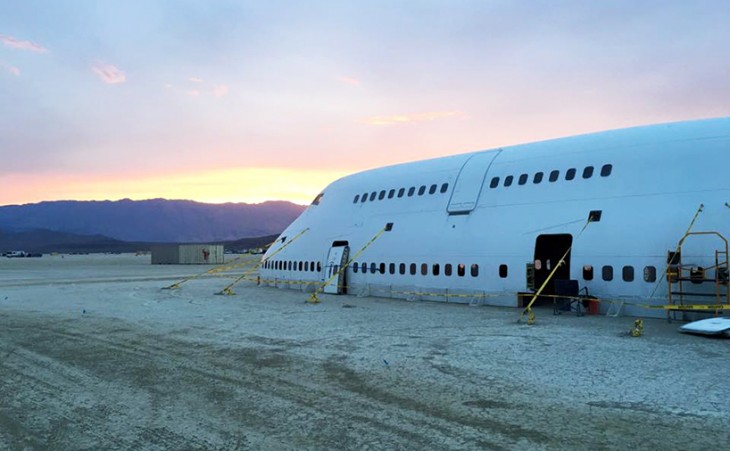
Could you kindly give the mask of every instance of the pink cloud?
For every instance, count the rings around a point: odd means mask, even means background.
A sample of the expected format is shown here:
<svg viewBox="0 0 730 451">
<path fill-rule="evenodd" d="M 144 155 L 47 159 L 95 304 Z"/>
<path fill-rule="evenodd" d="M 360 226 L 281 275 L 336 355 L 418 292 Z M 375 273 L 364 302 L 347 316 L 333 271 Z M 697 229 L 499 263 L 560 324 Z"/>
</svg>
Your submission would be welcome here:
<svg viewBox="0 0 730 451">
<path fill-rule="evenodd" d="M 16 67 L 6 63 L 0 61 L 0 68 L 7 70 L 10 73 L 16 76 L 20 76 L 20 72 L 19 68 Z"/>
<path fill-rule="evenodd" d="M 117 84 L 126 82 L 126 77 L 123 71 L 113 65 L 108 64 L 96 63 L 91 67 L 92 71 L 96 73 L 103 82 L 109 84 Z"/>
<path fill-rule="evenodd" d="M 15 49 L 26 50 L 38 53 L 43 53 L 48 52 L 48 49 L 39 44 L 30 41 L 17 39 L 11 36 L 0 35 L 0 41 L 2 41 L 5 46 L 10 47 Z"/>
<path fill-rule="evenodd" d="M 360 85 L 360 81 L 358 79 L 350 77 L 344 76 L 340 76 L 342 77 L 338 77 L 338 81 L 342 82 L 341 83 L 353 86 L 358 86 Z"/>
<path fill-rule="evenodd" d="M 391 125 L 409 123 L 431 121 L 453 117 L 465 117 L 464 113 L 456 111 L 442 111 L 440 112 L 430 112 L 400 115 L 382 116 L 374 116 L 363 119 L 363 122 L 370 125 Z"/>
<path fill-rule="evenodd" d="M 213 94 L 217 97 L 222 97 L 228 94 L 230 88 L 226 85 L 216 85 L 213 90 Z"/>
</svg>

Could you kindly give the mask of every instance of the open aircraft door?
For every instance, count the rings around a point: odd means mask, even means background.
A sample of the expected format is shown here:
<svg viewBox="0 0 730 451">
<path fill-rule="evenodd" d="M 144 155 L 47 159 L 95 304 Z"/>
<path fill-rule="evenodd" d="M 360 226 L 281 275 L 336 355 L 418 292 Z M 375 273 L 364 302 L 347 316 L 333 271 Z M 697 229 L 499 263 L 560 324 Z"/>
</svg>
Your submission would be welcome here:
<svg viewBox="0 0 730 451">
<path fill-rule="evenodd" d="M 348 261 L 349 257 L 349 247 L 347 242 L 335 242 L 329 251 L 326 263 L 323 269 L 323 282 L 327 282 L 323 289 L 323 293 L 336 294 L 345 294 L 347 290 L 346 283 L 346 270 L 339 271 Z"/>
</svg>

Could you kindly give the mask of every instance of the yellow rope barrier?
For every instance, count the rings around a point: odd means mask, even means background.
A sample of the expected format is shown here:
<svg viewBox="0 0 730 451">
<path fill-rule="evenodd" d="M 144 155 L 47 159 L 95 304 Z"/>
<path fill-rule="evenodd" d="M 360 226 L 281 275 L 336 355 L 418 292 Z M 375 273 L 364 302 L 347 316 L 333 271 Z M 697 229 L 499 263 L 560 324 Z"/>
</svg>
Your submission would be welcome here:
<svg viewBox="0 0 730 451">
<path fill-rule="evenodd" d="M 247 276 L 249 276 L 255 272 L 261 264 L 262 264 L 263 260 L 259 260 L 251 270 L 245 272 L 238 278 L 218 292 L 215 294 L 222 295 L 234 295 L 232 288 Z M 270 259 L 276 255 L 298 239 L 307 232 L 310 228 L 305 228 L 282 246 L 271 254 L 267 259 Z"/>
<path fill-rule="evenodd" d="M 547 285 L 551 280 L 559 267 L 563 264 L 569 253 L 571 252 L 573 245 L 571 245 L 554 267 L 537 292 L 536 292 L 527 306 L 520 315 L 517 321 L 519 323 L 524 315 L 528 313 L 528 325 L 534 324 L 535 320 L 535 316 L 531 313 L 531 308 Z M 591 221 L 590 215 L 583 227 L 575 238 L 577 240 L 581 235 Z"/>
<path fill-rule="evenodd" d="M 322 282 L 320 286 L 314 290 L 314 291 L 310 296 L 307 302 L 312 303 L 320 303 L 317 293 L 322 291 L 328 284 L 340 276 L 340 274 L 348 268 L 351 263 L 355 260 L 376 240 L 385 232 L 390 230 L 391 225 L 388 224 L 378 232 L 356 253 L 343 265 L 339 269 L 336 273 L 326 280 Z"/>
<path fill-rule="evenodd" d="M 218 266 L 202 273 L 193 275 L 182 279 L 182 280 L 169 286 L 161 288 L 165 290 L 181 288 L 179 286 L 186 282 L 206 275 L 224 271 L 236 268 L 236 267 L 245 266 L 249 263 L 248 262 L 240 264 L 232 264 L 235 262 L 243 258 L 243 256 L 239 256 L 227 264 L 223 264 L 222 266 Z"/>
</svg>

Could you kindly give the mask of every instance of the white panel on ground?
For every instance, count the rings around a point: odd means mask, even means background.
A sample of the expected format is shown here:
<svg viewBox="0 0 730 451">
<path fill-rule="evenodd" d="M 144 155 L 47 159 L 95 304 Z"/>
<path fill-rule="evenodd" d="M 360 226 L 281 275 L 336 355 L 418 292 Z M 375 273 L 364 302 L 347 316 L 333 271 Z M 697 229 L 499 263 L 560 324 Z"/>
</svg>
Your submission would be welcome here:
<svg viewBox="0 0 730 451">
<path fill-rule="evenodd" d="M 501 150 L 494 152 L 478 153 L 471 156 L 463 165 L 456 180 L 450 201 L 447 210 L 450 213 L 467 213 L 471 211 L 476 207 L 479 196 L 482 189 L 487 172 L 493 161 L 499 154 Z"/>
<path fill-rule="evenodd" d="M 730 333 L 730 318 L 711 318 L 692 322 L 684 325 L 679 328 L 680 332 L 708 335 L 719 335 L 725 333 Z"/>
</svg>

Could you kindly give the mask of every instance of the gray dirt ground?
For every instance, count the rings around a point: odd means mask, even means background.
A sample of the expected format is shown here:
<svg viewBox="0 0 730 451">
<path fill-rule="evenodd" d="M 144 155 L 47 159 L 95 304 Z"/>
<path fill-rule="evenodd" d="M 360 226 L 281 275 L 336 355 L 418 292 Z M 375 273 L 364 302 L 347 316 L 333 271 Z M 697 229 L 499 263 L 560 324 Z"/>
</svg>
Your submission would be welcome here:
<svg viewBox="0 0 730 451">
<path fill-rule="evenodd" d="M 306 304 L 304 293 L 242 284 L 234 297 L 212 295 L 230 281 L 224 278 L 193 280 L 178 290 L 162 291 L 175 278 L 207 268 L 150 265 L 148 257 L 120 256 L 50 257 L 0 261 L 0 449 L 115 450 L 269 449 L 724 449 L 730 439 L 727 378 L 730 373 L 730 340 L 704 338 L 676 333 L 677 323 L 646 319 L 644 337 L 626 337 L 634 318 L 552 316 L 551 310 L 539 311 L 537 325 L 515 324 L 518 313 L 515 309 L 369 298 L 323 296 L 321 305 Z"/>
</svg>

